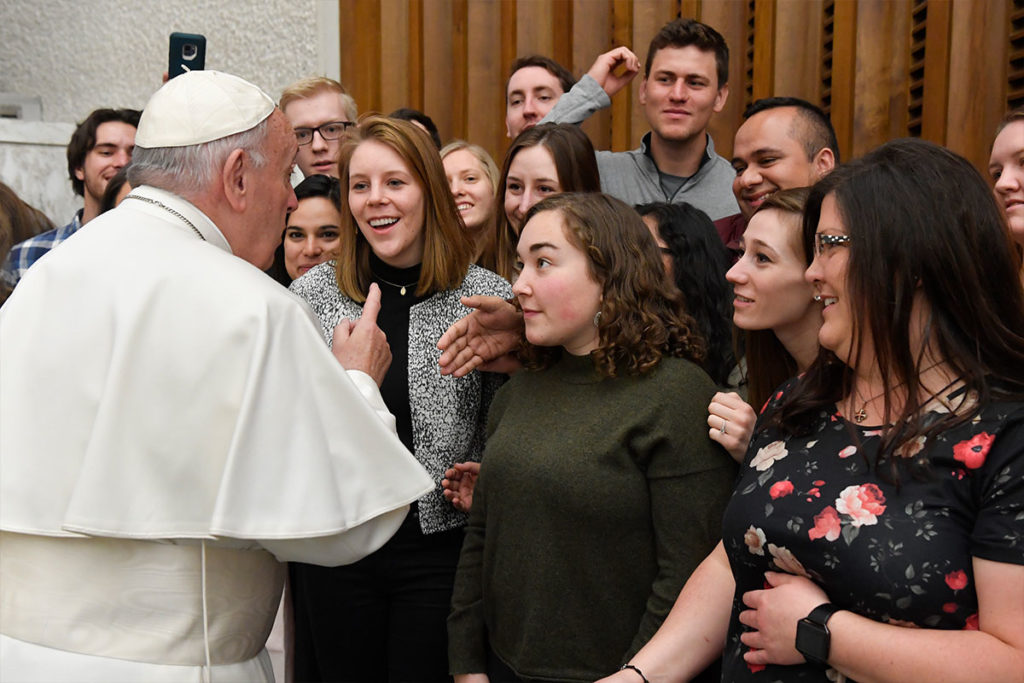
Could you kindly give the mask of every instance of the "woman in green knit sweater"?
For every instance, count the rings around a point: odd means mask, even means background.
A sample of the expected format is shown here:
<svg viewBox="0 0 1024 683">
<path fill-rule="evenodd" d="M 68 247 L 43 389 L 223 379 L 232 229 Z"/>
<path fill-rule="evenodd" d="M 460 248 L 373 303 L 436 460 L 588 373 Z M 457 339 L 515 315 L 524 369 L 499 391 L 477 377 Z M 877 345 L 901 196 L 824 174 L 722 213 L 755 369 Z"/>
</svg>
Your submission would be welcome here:
<svg viewBox="0 0 1024 683">
<path fill-rule="evenodd" d="M 449 660 L 457 681 L 592 681 L 618 669 L 656 631 L 688 576 L 719 538 L 722 511 L 730 494 L 736 464 L 706 435 L 705 409 L 717 387 L 698 365 L 704 349 L 678 293 L 666 282 L 658 249 L 638 215 L 629 206 L 602 194 L 563 194 L 537 204 L 527 216 L 517 250 L 522 269 L 513 289 L 524 314 L 527 342 L 520 354 L 528 370 L 517 373 L 497 394 L 489 415 L 488 440 L 458 570 L 449 627 Z"/>
</svg>

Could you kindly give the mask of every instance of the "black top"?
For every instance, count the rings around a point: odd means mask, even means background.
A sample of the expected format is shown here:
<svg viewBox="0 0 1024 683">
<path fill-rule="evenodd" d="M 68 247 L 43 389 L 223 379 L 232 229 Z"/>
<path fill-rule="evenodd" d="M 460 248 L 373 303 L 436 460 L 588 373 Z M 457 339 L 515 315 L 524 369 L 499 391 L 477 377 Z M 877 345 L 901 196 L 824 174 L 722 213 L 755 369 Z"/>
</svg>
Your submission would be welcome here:
<svg viewBox="0 0 1024 683">
<path fill-rule="evenodd" d="M 371 252 L 369 261 L 373 281 L 381 288 L 381 308 L 378 318 L 378 325 L 385 334 L 392 354 L 392 361 L 380 387 L 381 395 L 386 405 L 395 417 L 397 433 L 401 441 L 410 451 L 414 451 L 412 423 L 409 395 L 408 368 L 408 346 L 410 311 L 413 305 L 428 297 L 417 298 L 415 293 L 421 269 L 421 263 L 409 268 L 395 268 L 383 262 Z M 405 286 L 405 295 L 401 294 L 401 286 Z"/>
<path fill-rule="evenodd" d="M 922 436 L 902 448 L 899 457 L 928 462 L 923 476 L 913 476 L 909 468 L 902 468 L 899 487 L 885 481 L 873 466 L 881 438 L 878 427 L 860 426 L 846 420 L 835 408 L 821 412 L 808 436 L 787 436 L 758 425 L 724 518 L 723 538 L 737 586 L 723 664 L 723 681 L 831 681 L 821 665 L 769 666 L 755 673 L 741 657 L 748 648 L 738 640 L 745 627 L 737 621 L 744 592 L 764 588 L 764 571 L 772 570 L 807 576 L 824 589 L 831 604 L 877 621 L 933 629 L 978 629 L 978 607 L 971 557 L 1024 565 L 1024 439 L 1024 402 L 1002 402 L 983 407 L 978 418 L 926 440 Z M 796 379 L 775 394 L 765 410 L 772 410 Z M 926 419 L 933 421 L 947 411 L 934 402 Z"/>
</svg>

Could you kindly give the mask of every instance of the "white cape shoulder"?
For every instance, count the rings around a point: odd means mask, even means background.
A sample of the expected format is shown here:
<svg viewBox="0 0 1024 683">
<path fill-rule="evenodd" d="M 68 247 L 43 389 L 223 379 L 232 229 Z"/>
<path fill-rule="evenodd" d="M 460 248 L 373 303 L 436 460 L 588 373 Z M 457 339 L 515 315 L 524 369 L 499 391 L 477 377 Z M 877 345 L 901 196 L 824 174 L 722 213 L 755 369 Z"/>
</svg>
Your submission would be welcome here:
<svg viewBox="0 0 1024 683">
<path fill-rule="evenodd" d="M 374 411 L 325 346 L 307 308 L 263 273 L 224 251 L 142 213 L 118 210 L 85 228 L 32 268 L 0 313 L 0 529 L 46 535 L 84 534 L 136 538 L 309 538 L 336 534 L 417 499 L 434 484 Z"/>
</svg>

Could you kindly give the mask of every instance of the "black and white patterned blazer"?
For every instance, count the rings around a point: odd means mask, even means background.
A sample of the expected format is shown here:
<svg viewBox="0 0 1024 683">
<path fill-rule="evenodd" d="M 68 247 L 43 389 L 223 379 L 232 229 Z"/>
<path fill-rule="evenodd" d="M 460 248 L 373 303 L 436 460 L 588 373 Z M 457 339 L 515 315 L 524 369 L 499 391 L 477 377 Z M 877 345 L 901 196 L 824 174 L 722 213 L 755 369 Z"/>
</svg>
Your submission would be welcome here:
<svg viewBox="0 0 1024 683">
<path fill-rule="evenodd" d="M 414 455 L 436 482 L 436 488 L 418 501 L 420 525 L 425 534 L 456 528 L 465 524 L 466 516 L 456 510 L 442 496 L 440 484 L 446 470 L 456 462 L 479 461 L 484 447 L 487 413 L 495 392 L 506 379 L 505 375 L 475 371 L 464 377 L 441 376 L 438 363 L 440 352 L 436 347 L 437 341 L 449 326 L 471 311 L 459 301 L 463 296 L 486 295 L 508 298 L 512 295 L 510 283 L 491 271 L 471 265 L 460 288 L 438 292 L 410 309 L 408 352 L 408 378 L 414 449 Z M 320 321 L 322 334 L 329 345 L 332 341 L 333 329 L 343 317 L 355 320 L 361 316 L 362 305 L 341 294 L 335 280 L 334 261 L 329 261 L 311 269 L 291 285 L 290 290 L 306 300 Z"/>
</svg>

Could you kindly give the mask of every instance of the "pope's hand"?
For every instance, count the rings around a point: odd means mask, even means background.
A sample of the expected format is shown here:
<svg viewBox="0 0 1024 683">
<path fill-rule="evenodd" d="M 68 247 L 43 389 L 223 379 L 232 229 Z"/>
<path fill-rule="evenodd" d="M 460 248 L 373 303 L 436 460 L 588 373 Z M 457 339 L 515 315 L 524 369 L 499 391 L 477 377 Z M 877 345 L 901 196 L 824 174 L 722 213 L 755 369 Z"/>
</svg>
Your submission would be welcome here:
<svg viewBox="0 0 1024 683">
<path fill-rule="evenodd" d="M 463 305 L 476 310 L 449 326 L 436 345 L 443 352 L 439 360 L 441 374 L 461 377 L 478 368 L 485 371 L 509 373 L 519 368 L 518 361 L 507 355 L 516 349 L 523 334 L 523 318 L 513 305 L 498 297 L 488 296 L 475 296 L 461 298 Z"/>
<path fill-rule="evenodd" d="M 384 333 L 377 325 L 377 317 L 380 310 L 381 293 L 378 285 L 374 283 L 370 287 L 361 317 L 356 323 L 344 318 L 335 328 L 333 334 L 332 352 L 344 368 L 351 370 L 360 370 L 371 376 L 379 387 L 392 361 L 390 348 Z"/>
</svg>

